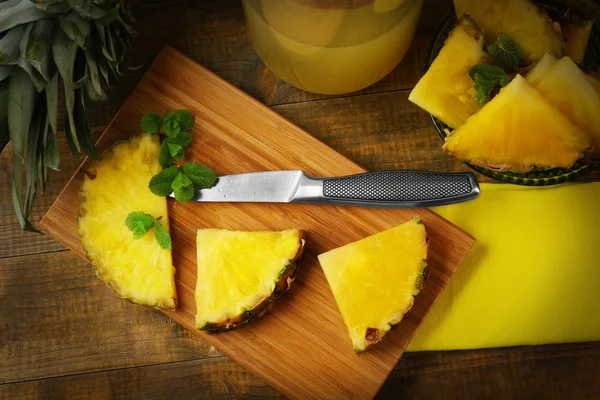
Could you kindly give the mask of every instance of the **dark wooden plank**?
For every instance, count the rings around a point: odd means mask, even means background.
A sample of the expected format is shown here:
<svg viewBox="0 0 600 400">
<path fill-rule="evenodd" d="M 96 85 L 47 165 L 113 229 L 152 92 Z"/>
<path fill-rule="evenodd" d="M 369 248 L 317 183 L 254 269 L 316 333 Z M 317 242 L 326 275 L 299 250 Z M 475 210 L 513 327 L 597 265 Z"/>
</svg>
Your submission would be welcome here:
<svg viewBox="0 0 600 400">
<path fill-rule="evenodd" d="M 48 254 L 0 259 L 0 382 L 4 383 L 119 368 L 220 356 L 219 352 L 201 340 L 192 337 L 179 325 L 155 309 L 133 304 L 118 298 L 113 291 L 96 277 L 89 264 L 70 252 L 63 251 Z"/>
<path fill-rule="evenodd" d="M 500 399 L 522 400 L 539 399 L 553 400 L 574 399 L 600 399 L 600 341 L 590 343 L 570 344 L 463 351 L 420 353 L 406 353 L 380 391 L 378 397 L 382 399 L 418 399 L 439 400 Z"/>
<path fill-rule="evenodd" d="M 124 369 L 20 383 L 0 385 L 0 399 L 83 399 L 87 400 L 96 399 L 137 399 L 141 400 L 154 399 L 171 399 L 176 400 L 199 399 L 265 398 L 274 399 L 283 397 L 257 377 L 225 357 Z"/>
<path fill-rule="evenodd" d="M 377 396 L 382 399 L 446 400 L 511 399 L 517 400 L 542 399 L 554 400 L 571 399 L 600 399 L 600 343 L 569 344 L 469 351 L 414 353 L 405 354 Z M 279 398 L 278 393 L 261 380 L 224 356 L 215 358 L 122 369 L 0 385 L 0 398 L 37 399 L 57 398 L 80 399 L 194 399 L 198 398 L 215 399 L 256 397 L 263 398 Z"/>
</svg>

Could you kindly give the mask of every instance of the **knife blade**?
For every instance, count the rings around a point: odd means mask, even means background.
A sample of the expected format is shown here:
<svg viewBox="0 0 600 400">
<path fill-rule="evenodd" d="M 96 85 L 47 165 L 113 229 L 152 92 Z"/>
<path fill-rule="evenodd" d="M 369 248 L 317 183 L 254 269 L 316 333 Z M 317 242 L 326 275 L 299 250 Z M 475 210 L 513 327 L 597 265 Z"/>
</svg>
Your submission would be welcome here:
<svg viewBox="0 0 600 400">
<path fill-rule="evenodd" d="M 303 171 L 295 170 L 287 171 L 272 171 L 256 172 L 219 176 L 214 187 L 196 191 L 193 201 L 200 202 L 231 202 L 321 204 L 370 207 L 397 208 L 412 208 L 431 207 L 459 203 L 477 198 L 481 192 L 476 177 L 472 172 L 446 173 L 419 171 L 397 170 L 364 173 L 339 177 L 315 177 L 306 175 Z M 172 192 L 169 197 L 175 197 Z"/>
</svg>

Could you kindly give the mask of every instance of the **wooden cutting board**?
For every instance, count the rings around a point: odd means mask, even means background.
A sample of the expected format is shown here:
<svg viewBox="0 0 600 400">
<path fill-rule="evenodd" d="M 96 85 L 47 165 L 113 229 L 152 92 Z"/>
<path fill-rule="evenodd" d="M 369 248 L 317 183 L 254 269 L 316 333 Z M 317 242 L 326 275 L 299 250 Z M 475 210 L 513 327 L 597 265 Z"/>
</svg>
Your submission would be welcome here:
<svg viewBox="0 0 600 400">
<path fill-rule="evenodd" d="M 180 203 L 168 200 L 179 305 L 178 311 L 163 311 L 170 317 L 290 397 L 312 399 L 369 398 L 375 395 L 399 359 L 423 318 L 475 241 L 471 236 L 429 210 L 374 209 L 309 205 L 253 204 L 208 204 Z M 219 175 L 266 170 L 299 169 L 316 176 L 337 176 L 365 172 L 362 168 L 292 124 L 262 104 L 168 46 L 162 51 L 98 142 L 99 150 L 139 132 L 140 117 L 147 112 L 164 113 L 173 109 L 188 109 L 195 115 L 194 140 L 186 152 L 186 158 L 212 167 Z M 317 255 L 404 222 L 416 215 L 420 216 L 430 234 L 429 277 L 426 287 L 417 298 L 411 312 L 385 340 L 365 353 L 354 355 L 345 325 L 317 260 Z M 214 335 L 204 334 L 194 328 L 195 307 L 193 297 L 196 278 L 195 238 L 197 229 L 206 227 L 239 230 L 280 230 L 300 227 L 308 232 L 306 252 L 295 283 L 291 291 L 281 298 L 272 313 L 257 321 L 230 332 Z M 42 230 L 81 256 L 85 257 L 77 235 L 77 196 L 83 173 L 90 163 L 86 159 L 41 222 Z"/>
</svg>

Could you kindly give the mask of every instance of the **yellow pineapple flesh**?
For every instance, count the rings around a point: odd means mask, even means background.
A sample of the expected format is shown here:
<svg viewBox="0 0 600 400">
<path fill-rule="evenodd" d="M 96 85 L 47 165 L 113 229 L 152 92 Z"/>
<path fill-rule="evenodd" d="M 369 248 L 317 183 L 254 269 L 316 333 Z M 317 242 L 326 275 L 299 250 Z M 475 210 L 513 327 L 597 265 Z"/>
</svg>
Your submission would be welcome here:
<svg viewBox="0 0 600 400">
<path fill-rule="evenodd" d="M 130 212 L 141 211 L 161 220 L 162 225 L 169 231 L 169 223 L 166 198 L 154 195 L 147 187 L 151 177 L 162 170 L 158 162 L 160 139 L 158 135 L 142 134 L 132 137 L 129 141 L 117 143 L 104 153 L 100 161 L 94 163 L 87 169 L 79 195 L 78 230 L 83 248 L 96 270 L 98 276 L 115 290 L 118 295 L 135 303 L 171 309 L 176 307 L 177 301 L 171 251 L 162 249 L 154 239 L 154 227 L 140 240 L 134 239 L 124 222 Z"/>
<path fill-rule="evenodd" d="M 589 136 L 575 126 L 555 108 L 521 76 L 517 75 L 508 85 L 464 125 L 452 133 L 443 146 L 444 150 L 465 161 L 484 167 L 521 172 L 536 168 L 547 169 L 558 167 L 570 167 L 589 146 Z"/>
<path fill-rule="evenodd" d="M 472 19 L 466 17 L 459 21 L 425 75 L 420 80 L 409 95 L 409 100 L 433 115 L 452 128 L 456 128 L 464 124 L 469 117 L 481 109 L 481 105 L 477 102 L 476 97 L 475 85 L 469 74 L 470 69 L 477 64 L 485 64 L 489 62 L 489 58 L 483 50 L 484 41 L 482 32 Z"/>
<path fill-rule="evenodd" d="M 196 328 L 212 333 L 229 330 L 263 315 L 273 305 L 277 299 L 291 287 L 304 249 L 305 239 L 304 231 L 293 229 L 277 232 L 247 232 L 212 229 L 200 229 L 197 233 L 197 283 L 195 291 L 196 313 Z"/>
<path fill-rule="evenodd" d="M 428 237 L 425 227 L 418 217 L 403 224 L 320 255 L 318 258 L 349 332 L 350 337 L 355 352 L 364 351 L 370 346 L 382 340 L 392 327 L 400 322 L 413 305 L 415 296 L 422 290 L 425 278 L 427 263 Z"/>
<path fill-rule="evenodd" d="M 577 126 L 587 134 L 587 147 L 591 147 L 594 140 L 600 144 L 600 96 L 588 82 L 585 75 L 568 56 L 554 62 L 544 73 L 536 72 L 535 68 L 527 75 L 527 79 L 551 104 L 568 118 L 573 124 Z"/>
<path fill-rule="evenodd" d="M 457 19 L 469 14 L 485 33 L 485 39 L 487 43 L 495 42 L 499 33 L 505 33 L 518 43 L 525 53 L 525 60 L 527 64 L 538 62 L 547 52 L 559 58 L 563 55 L 564 45 L 561 35 L 554 26 L 553 22 L 538 7 L 528 0 L 454 0 Z"/>
</svg>

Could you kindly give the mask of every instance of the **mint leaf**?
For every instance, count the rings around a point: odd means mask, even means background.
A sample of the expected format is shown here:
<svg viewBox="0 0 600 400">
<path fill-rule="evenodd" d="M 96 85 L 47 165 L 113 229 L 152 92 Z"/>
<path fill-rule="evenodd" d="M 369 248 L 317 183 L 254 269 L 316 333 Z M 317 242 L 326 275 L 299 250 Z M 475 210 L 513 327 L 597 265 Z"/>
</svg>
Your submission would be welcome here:
<svg viewBox="0 0 600 400">
<path fill-rule="evenodd" d="M 144 213 L 140 211 L 136 211 L 129 213 L 125 220 L 125 224 L 129 230 L 133 233 L 133 237 L 137 240 L 142 238 L 154 224 L 155 219 L 151 215 Z"/>
<path fill-rule="evenodd" d="M 191 130 L 193 126 L 194 122 L 194 118 L 191 112 L 187 110 L 174 110 L 166 113 L 164 117 L 165 121 L 173 119 L 177 121 L 179 125 L 182 132 L 187 132 Z"/>
<path fill-rule="evenodd" d="M 176 136 L 181 132 L 181 128 L 179 124 L 175 119 L 171 118 L 172 119 L 164 119 L 163 122 L 163 130 L 167 136 L 171 137 L 175 137 Z"/>
<path fill-rule="evenodd" d="M 167 137 L 166 140 L 169 143 L 177 144 L 185 148 L 190 145 L 191 141 L 192 141 L 193 135 L 189 133 L 180 132 L 177 136 L 171 137 Z"/>
<path fill-rule="evenodd" d="M 159 219 L 156 219 L 155 224 L 155 239 L 161 248 L 165 250 L 172 250 L 172 242 L 169 234 L 166 229 L 162 224 Z"/>
<path fill-rule="evenodd" d="M 155 133 L 159 133 L 160 131 L 163 119 L 159 114 L 155 113 L 146 113 L 142 118 L 140 123 L 140 127 L 143 132 Z"/>
<path fill-rule="evenodd" d="M 182 170 L 185 175 L 193 182 L 194 187 L 198 190 L 211 187 L 215 184 L 216 178 L 216 174 L 210 169 L 198 163 L 192 162 L 187 162 L 182 166 Z"/>
<path fill-rule="evenodd" d="M 167 140 L 167 145 L 168 151 L 172 157 L 176 160 L 180 160 L 184 158 L 184 153 L 183 148 L 181 145 L 172 143 L 168 141 Z"/>
<path fill-rule="evenodd" d="M 172 185 L 175 179 L 180 172 L 179 166 L 172 166 L 165 169 L 159 173 L 153 176 L 150 181 L 148 186 L 152 193 L 159 196 L 166 196 L 172 192 Z"/>
<path fill-rule="evenodd" d="M 158 159 L 159 163 L 163 169 L 172 166 L 174 163 L 174 159 L 170 153 L 167 145 L 167 141 L 163 140 L 160 147 Z"/>
<path fill-rule="evenodd" d="M 476 99 L 481 106 L 488 100 L 495 89 L 500 86 L 504 87 L 510 82 L 510 78 L 502 68 L 495 66 L 484 64 L 478 64 L 473 66 L 469 72 L 470 76 L 475 83 L 474 89 L 476 90 Z"/>
<path fill-rule="evenodd" d="M 190 201 L 193 197 L 195 193 L 193 182 L 182 172 L 180 171 L 177 175 L 172 182 L 171 187 L 173 190 L 175 197 L 177 201 L 185 202 Z"/>
<path fill-rule="evenodd" d="M 488 53 L 496 62 L 498 64 L 505 69 L 513 70 L 524 66 L 525 62 L 525 54 L 521 47 L 507 34 L 502 32 L 498 34 L 497 41 L 485 47 Z"/>
</svg>

